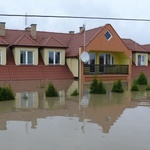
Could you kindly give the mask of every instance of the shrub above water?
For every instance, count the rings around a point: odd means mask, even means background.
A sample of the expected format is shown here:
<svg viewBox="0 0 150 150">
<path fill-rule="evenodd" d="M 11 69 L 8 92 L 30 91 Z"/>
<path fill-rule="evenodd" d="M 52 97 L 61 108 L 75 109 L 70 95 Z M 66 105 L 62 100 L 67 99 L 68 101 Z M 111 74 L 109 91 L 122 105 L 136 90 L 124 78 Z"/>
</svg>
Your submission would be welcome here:
<svg viewBox="0 0 150 150">
<path fill-rule="evenodd" d="M 147 85 L 148 83 L 147 78 L 144 73 L 143 71 L 139 76 L 138 79 L 138 84 L 141 85 Z"/>
<path fill-rule="evenodd" d="M 137 80 L 134 80 L 131 88 L 131 91 L 139 91 L 138 84 Z"/>
<path fill-rule="evenodd" d="M 4 88 L 0 87 L 0 101 L 10 100 L 14 100 L 15 98 L 14 94 L 11 88 L 12 87 L 2 87 Z"/>
<path fill-rule="evenodd" d="M 111 91 L 114 92 L 119 93 L 123 93 L 124 91 L 121 80 L 120 79 L 115 82 L 114 83 Z"/>
<path fill-rule="evenodd" d="M 106 89 L 103 82 L 101 81 L 98 82 L 95 76 L 90 87 L 90 93 L 95 94 L 106 94 Z"/>
<path fill-rule="evenodd" d="M 95 94 L 97 93 L 98 82 L 96 78 L 95 76 L 90 87 L 90 93 Z"/>
<path fill-rule="evenodd" d="M 97 89 L 97 93 L 100 94 L 106 94 L 106 89 L 103 82 L 101 80 L 98 84 Z"/>
<path fill-rule="evenodd" d="M 46 97 L 58 97 L 58 93 L 53 84 L 51 82 L 48 86 L 47 90 L 46 91 Z"/>
</svg>

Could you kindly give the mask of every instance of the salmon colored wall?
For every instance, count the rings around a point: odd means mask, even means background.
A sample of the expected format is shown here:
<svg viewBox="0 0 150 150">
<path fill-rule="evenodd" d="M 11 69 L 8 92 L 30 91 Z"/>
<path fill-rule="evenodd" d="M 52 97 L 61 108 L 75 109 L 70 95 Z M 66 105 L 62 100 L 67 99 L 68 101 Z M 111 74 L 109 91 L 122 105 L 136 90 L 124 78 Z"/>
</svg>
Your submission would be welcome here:
<svg viewBox="0 0 150 150">
<path fill-rule="evenodd" d="M 107 51 L 113 52 L 111 51 L 116 52 L 124 52 L 128 57 L 128 59 L 131 55 L 131 51 L 127 49 L 127 48 L 118 35 L 112 27 L 112 26 L 108 24 L 109 25 L 106 25 L 98 35 L 96 35 L 94 39 L 86 46 L 86 50 L 87 52 L 92 51 L 104 51 L 109 52 Z M 108 29 L 111 32 L 112 36 L 112 38 L 108 41 L 104 35 L 105 34 Z"/>
<path fill-rule="evenodd" d="M 131 77 L 131 67 L 132 57 L 132 53 L 125 45 L 119 36 L 110 24 L 107 24 L 91 41 L 91 42 L 86 45 L 86 52 L 91 52 L 93 51 L 98 53 L 103 52 L 108 53 L 108 52 L 113 54 L 117 58 L 116 61 L 120 64 L 128 64 L 129 66 L 129 73 L 127 76 L 126 74 L 124 79 L 129 80 Z M 81 62 L 81 79 L 84 81 L 86 81 L 86 76 L 83 75 L 83 62 Z M 104 34 L 108 31 L 112 34 L 112 38 L 109 40 L 107 40 Z M 109 77 L 111 81 L 111 74 Z M 117 77 L 119 78 L 118 74 Z M 101 77 L 101 75 L 98 76 Z M 89 79 L 92 80 L 92 79 L 93 78 Z M 114 80 L 113 77 L 112 80 Z"/>
</svg>

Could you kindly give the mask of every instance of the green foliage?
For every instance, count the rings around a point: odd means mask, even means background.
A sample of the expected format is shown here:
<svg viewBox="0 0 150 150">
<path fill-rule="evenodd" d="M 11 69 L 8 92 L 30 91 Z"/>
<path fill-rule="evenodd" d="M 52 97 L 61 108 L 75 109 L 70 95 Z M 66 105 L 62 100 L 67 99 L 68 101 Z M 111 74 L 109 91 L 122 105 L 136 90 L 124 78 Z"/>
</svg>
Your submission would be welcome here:
<svg viewBox="0 0 150 150">
<path fill-rule="evenodd" d="M 15 98 L 14 94 L 11 88 L 10 89 L 10 85 L 9 87 L 2 87 L 4 88 L 0 87 L 0 101 L 10 100 L 14 100 Z"/>
<path fill-rule="evenodd" d="M 149 91 L 150 89 L 150 85 L 147 85 L 145 89 L 145 90 Z"/>
<path fill-rule="evenodd" d="M 139 91 L 138 84 L 137 80 L 138 81 L 136 78 L 133 82 L 131 89 L 131 91 Z"/>
<path fill-rule="evenodd" d="M 71 96 L 76 96 L 80 94 L 78 92 L 76 88 L 71 94 Z"/>
<path fill-rule="evenodd" d="M 95 76 L 90 87 L 90 93 L 95 94 L 97 93 L 98 82 L 96 78 Z"/>
<path fill-rule="evenodd" d="M 138 79 L 138 84 L 141 85 L 147 85 L 148 83 L 147 78 L 144 73 L 143 71 L 139 76 Z"/>
<path fill-rule="evenodd" d="M 97 93 L 100 94 L 106 94 L 106 89 L 103 82 L 101 81 L 100 81 L 97 86 Z"/>
<path fill-rule="evenodd" d="M 106 89 L 103 82 L 102 81 L 98 82 L 95 76 L 90 87 L 90 93 L 95 94 L 106 94 Z"/>
<path fill-rule="evenodd" d="M 111 91 L 114 92 L 119 93 L 123 93 L 124 91 L 121 80 L 120 79 L 115 82 L 114 83 Z"/>
<path fill-rule="evenodd" d="M 51 82 L 48 86 L 47 90 L 46 91 L 46 97 L 58 97 L 58 93 L 53 84 Z"/>
</svg>

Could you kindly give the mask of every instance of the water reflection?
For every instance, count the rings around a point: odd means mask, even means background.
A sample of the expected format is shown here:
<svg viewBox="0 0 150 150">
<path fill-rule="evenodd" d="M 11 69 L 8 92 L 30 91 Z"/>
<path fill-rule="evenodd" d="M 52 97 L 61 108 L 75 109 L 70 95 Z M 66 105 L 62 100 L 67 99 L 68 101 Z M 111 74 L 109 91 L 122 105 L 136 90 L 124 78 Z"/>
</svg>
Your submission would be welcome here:
<svg viewBox="0 0 150 150">
<path fill-rule="evenodd" d="M 63 82 L 64 87 L 56 82 L 55 84 L 59 91 L 59 97 L 55 98 L 49 98 L 45 97 L 45 88 L 39 88 L 39 83 L 35 82 L 31 85 L 35 85 L 23 91 L 24 87 L 23 85 L 23 89 L 15 88 L 16 100 L 12 101 L 6 101 L 0 102 L 0 139 L 2 138 L 3 134 L 7 134 L 3 137 L 8 137 L 4 140 L 8 141 L 9 137 L 14 136 L 17 140 L 26 145 L 30 145 L 26 149 L 34 149 L 38 150 L 37 145 L 32 148 L 30 147 L 31 145 L 28 139 L 33 140 L 35 137 L 39 142 L 42 141 L 44 145 L 48 148 L 49 143 L 51 145 L 53 149 L 66 149 L 66 146 L 61 146 L 64 145 L 70 141 L 69 148 L 72 149 L 71 144 L 72 143 L 75 149 L 93 149 L 94 146 L 96 150 L 100 146 L 107 149 L 111 147 L 107 146 L 110 144 L 113 149 L 117 149 L 114 143 L 114 137 L 123 144 L 124 141 L 127 144 L 124 139 L 122 142 L 118 139 L 126 136 L 126 132 L 128 134 L 127 138 L 130 138 L 131 134 L 130 135 L 131 129 L 136 130 L 130 127 L 132 126 L 127 127 L 130 122 L 137 122 L 137 113 L 144 119 L 139 123 L 141 127 L 142 126 L 147 125 L 140 134 L 146 138 L 148 138 L 148 134 L 144 135 L 141 133 L 145 133 L 149 129 L 147 126 L 150 125 L 150 121 L 145 119 L 145 113 L 142 112 L 146 111 L 150 114 L 149 109 L 150 107 L 149 102 L 150 92 L 148 91 L 134 92 L 126 91 L 122 94 L 115 93 L 111 93 L 111 90 L 107 91 L 107 94 L 99 95 L 89 94 L 89 84 L 82 85 L 82 88 L 78 82 L 79 81 L 73 81 L 69 83 Z M 83 89 L 79 96 L 71 97 L 71 94 L 74 89 Z M 61 147 L 51 144 L 45 139 L 49 139 L 55 143 L 59 138 Z M 24 137 L 27 142 L 20 141 L 20 137 Z M 139 128 L 139 127 L 138 123 L 133 126 Z M 74 142 L 76 141 L 80 146 L 78 147 Z M 84 145 L 80 144 L 80 140 L 83 141 Z M 121 128 L 123 127 L 127 130 L 125 131 Z M 137 141 L 135 139 L 134 147 Z M 124 148 L 118 147 L 119 150 Z M 123 133 L 125 135 L 119 135 L 119 134 Z M 29 137 L 25 137 L 27 133 Z M 115 137 L 117 133 L 119 137 Z M 129 149 L 133 149 L 132 145 Z M 102 141 L 97 141 L 98 138 Z M 110 87 L 113 85 L 106 85 Z M 134 113 L 136 109 L 138 112 Z M 93 141 L 94 137 L 97 139 Z M 17 148 L 14 150 L 17 150 L 21 147 Z M 108 143 L 104 140 L 107 139 Z M 39 147 L 42 149 L 47 148 Z M 38 146 L 38 143 L 34 141 Z M 83 139 L 83 134 L 84 136 L 84 142 Z M 41 137 L 45 140 L 40 139 Z M 91 144 L 94 142 L 95 145 Z M 132 113 L 127 113 L 130 111 Z M 88 147 L 85 146 L 86 143 Z M 13 84 L 15 85 L 20 83 Z M 47 145 L 45 142 L 47 141 Z"/>
</svg>

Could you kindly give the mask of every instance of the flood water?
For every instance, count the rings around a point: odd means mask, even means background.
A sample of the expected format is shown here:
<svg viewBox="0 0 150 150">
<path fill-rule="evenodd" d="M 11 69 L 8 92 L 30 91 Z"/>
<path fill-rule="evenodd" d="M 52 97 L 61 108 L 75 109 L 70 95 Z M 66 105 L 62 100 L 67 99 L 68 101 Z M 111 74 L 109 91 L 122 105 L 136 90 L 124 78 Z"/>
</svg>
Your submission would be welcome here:
<svg viewBox="0 0 150 150">
<path fill-rule="evenodd" d="M 103 95 L 99 95 L 89 94 L 89 84 L 79 84 L 79 82 L 70 80 L 71 81 L 55 81 L 53 82 L 58 91 L 60 96 L 57 98 L 46 98 L 44 93 L 48 82 L 38 81 L 24 81 L 7 83 L 0 83 L 3 86 L 10 84 L 15 94 L 16 99 L 12 101 L 0 101 L 0 150 L 100 150 L 150 150 L 150 144 L 149 140 L 150 132 L 150 91 L 130 92 L 127 82 L 124 85 L 125 92 L 122 94 L 114 93 L 110 92 L 111 84 L 107 85 L 107 94 Z M 74 89 L 78 89 L 81 94 L 78 96 L 70 96 Z"/>
</svg>

